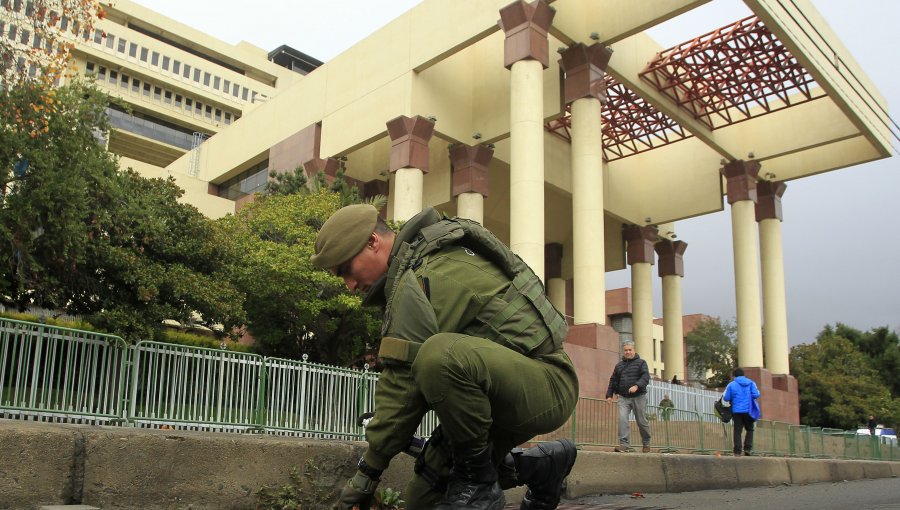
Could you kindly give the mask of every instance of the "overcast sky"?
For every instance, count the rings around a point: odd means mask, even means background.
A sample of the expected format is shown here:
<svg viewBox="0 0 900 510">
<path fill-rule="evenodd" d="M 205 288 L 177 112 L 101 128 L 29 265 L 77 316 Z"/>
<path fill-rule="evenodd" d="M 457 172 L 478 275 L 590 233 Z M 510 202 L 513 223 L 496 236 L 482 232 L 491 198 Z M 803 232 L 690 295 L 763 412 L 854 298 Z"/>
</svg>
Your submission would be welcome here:
<svg viewBox="0 0 900 510">
<path fill-rule="evenodd" d="M 791 345 L 811 342 L 824 325 L 841 322 L 862 330 L 883 326 L 900 331 L 900 237 L 897 222 L 900 217 L 900 159 L 896 157 L 790 182 L 783 200 L 783 231 L 789 334 Z M 269 51 L 284 43 L 323 61 L 327 61 L 413 6 L 418 0 L 392 0 L 385 2 L 354 0 L 307 1 L 259 0 L 248 2 L 229 0 L 138 0 L 141 4 L 232 44 L 245 40 Z M 900 2 L 895 0 L 811 0 L 886 99 L 894 120 L 900 119 L 900 67 L 895 56 L 900 44 Z M 726 205 L 725 211 L 677 223 L 678 238 L 690 244 L 685 254 L 684 314 L 701 313 L 733 321 L 735 314 L 730 214 Z M 667 47 L 749 15 L 749 11 L 738 0 L 716 0 L 678 21 L 677 26 L 656 28 L 651 35 Z M 607 288 L 629 286 L 630 273 L 627 269 L 607 274 Z M 659 280 L 655 278 L 655 315 L 661 316 Z"/>
</svg>

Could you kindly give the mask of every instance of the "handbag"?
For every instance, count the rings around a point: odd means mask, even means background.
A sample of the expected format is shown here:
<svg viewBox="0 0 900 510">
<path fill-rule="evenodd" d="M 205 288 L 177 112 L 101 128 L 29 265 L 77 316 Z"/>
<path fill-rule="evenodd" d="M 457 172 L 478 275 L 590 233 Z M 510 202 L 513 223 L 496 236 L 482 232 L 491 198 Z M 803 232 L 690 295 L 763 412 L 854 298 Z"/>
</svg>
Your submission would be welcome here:
<svg viewBox="0 0 900 510">
<path fill-rule="evenodd" d="M 732 417 L 732 409 L 730 405 L 725 405 L 721 397 L 714 403 L 714 410 L 715 414 L 723 423 L 727 423 L 731 421 Z"/>
<path fill-rule="evenodd" d="M 761 410 L 759 405 L 756 399 L 751 399 L 751 403 L 749 413 L 750 418 L 755 421 L 761 419 Z"/>
</svg>

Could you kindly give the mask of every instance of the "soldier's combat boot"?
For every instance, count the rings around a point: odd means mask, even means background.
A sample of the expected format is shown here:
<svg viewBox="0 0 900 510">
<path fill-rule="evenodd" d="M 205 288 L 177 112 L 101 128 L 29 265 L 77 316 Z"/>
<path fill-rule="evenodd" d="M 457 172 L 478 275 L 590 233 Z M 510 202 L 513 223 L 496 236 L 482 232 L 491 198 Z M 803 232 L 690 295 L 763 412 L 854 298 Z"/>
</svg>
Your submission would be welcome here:
<svg viewBox="0 0 900 510">
<path fill-rule="evenodd" d="M 497 471 L 492 462 L 491 447 L 489 446 L 480 451 L 474 452 L 465 452 L 453 451 L 453 471 L 443 501 L 434 508 L 440 510 L 501 510 L 505 504 L 505 497 L 498 483 Z"/>
<path fill-rule="evenodd" d="M 506 465 L 510 456 L 514 459 L 519 484 L 524 483 L 528 488 L 520 507 L 521 510 L 549 510 L 556 509 L 560 500 L 564 480 L 571 470 L 575 462 L 577 453 L 575 445 L 567 439 L 544 443 L 527 450 L 515 449 L 507 458 Z"/>
</svg>

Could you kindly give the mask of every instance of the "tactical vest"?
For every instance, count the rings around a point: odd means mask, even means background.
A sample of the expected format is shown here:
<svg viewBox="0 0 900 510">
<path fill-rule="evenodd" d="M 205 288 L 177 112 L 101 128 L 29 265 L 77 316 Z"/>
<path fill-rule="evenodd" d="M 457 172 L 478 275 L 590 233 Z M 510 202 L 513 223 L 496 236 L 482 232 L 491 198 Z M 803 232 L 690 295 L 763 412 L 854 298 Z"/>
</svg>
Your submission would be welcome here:
<svg viewBox="0 0 900 510">
<path fill-rule="evenodd" d="M 543 284 L 526 263 L 501 242 L 488 230 L 476 222 L 461 218 L 445 218 L 422 228 L 409 245 L 404 247 L 397 254 L 399 265 L 396 275 L 401 275 L 408 269 L 415 270 L 427 256 L 449 246 L 463 246 L 484 257 L 501 269 L 510 278 L 511 283 L 503 293 L 494 296 L 479 312 L 461 333 L 489 339 L 530 357 L 555 351 L 561 348 L 568 329 L 564 318 L 550 302 L 545 293 Z"/>
</svg>

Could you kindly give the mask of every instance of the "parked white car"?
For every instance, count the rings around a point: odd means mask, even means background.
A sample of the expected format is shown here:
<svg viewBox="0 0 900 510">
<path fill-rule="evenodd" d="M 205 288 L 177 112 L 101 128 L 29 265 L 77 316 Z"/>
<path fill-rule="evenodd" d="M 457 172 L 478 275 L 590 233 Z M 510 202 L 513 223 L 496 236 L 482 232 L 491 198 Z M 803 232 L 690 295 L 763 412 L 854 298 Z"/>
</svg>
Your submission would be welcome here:
<svg viewBox="0 0 900 510">
<path fill-rule="evenodd" d="M 898 438 L 895 430 L 890 428 L 884 428 L 880 426 L 875 429 L 875 435 L 884 442 L 894 445 L 898 445 Z M 857 435 L 863 435 L 867 436 L 871 435 L 869 428 L 859 428 L 857 431 Z"/>
</svg>

